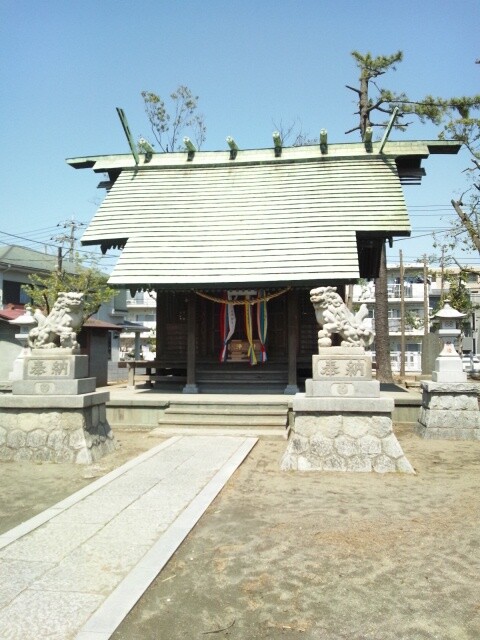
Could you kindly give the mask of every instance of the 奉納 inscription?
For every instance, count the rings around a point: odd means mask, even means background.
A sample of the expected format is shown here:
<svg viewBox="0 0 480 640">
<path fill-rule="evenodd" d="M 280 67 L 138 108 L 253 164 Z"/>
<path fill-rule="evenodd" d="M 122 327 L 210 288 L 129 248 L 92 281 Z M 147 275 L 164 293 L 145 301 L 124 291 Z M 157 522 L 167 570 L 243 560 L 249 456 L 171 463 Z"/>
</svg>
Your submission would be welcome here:
<svg viewBox="0 0 480 640">
<path fill-rule="evenodd" d="M 64 360 L 60 360 L 58 361 L 53 361 L 51 369 L 52 375 L 68 375 L 68 361 Z"/>
<path fill-rule="evenodd" d="M 28 369 L 28 374 L 33 377 L 49 377 L 68 376 L 69 372 L 69 362 L 66 360 L 55 360 L 51 361 L 39 360 L 34 360 L 29 362 Z"/>
<path fill-rule="evenodd" d="M 321 375 L 328 376 L 332 376 L 339 375 L 340 369 L 337 362 L 333 360 L 328 360 L 330 361 L 323 362 L 319 369 Z"/>
<path fill-rule="evenodd" d="M 347 362 L 346 366 L 346 370 L 345 372 L 347 376 L 353 377 L 359 375 L 363 377 L 365 374 L 365 362 L 360 360 L 354 361 L 352 360 Z"/>
<path fill-rule="evenodd" d="M 35 376 L 42 376 L 46 374 L 47 372 L 47 367 L 45 361 L 41 360 L 36 360 L 34 361 L 29 363 L 30 365 L 29 370 L 29 374 Z"/>
</svg>

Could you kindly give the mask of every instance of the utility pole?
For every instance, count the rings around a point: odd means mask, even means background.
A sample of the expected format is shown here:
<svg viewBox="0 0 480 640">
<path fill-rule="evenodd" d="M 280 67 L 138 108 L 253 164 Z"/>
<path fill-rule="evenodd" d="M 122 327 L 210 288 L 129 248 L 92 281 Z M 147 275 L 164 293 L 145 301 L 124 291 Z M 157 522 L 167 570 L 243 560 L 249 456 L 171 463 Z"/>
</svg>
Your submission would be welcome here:
<svg viewBox="0 0 480 640">
<path fill-rule="evenodd" d="M 428 280 L 427 257 L 425 253 L 423 256 L 423 270 L 424 292 L 424 334 L 425 336 L 429 334 L 429 285 Z"/>
<path fill-rule="evenodd" d="M 400 285 L 400 321 L 401 325 L 400 328 L 401 332 L 400 355 L 400 376 L 403 380 L 405 376 L 405 352 L 406 348 L 405 331 L 405 296 L 404 277 L 403 254 L 402 250 L 399 251 Z"/>
<path fill-rule="evenodd" d="M 57 242 L 64 243 L 68 243 L 69 247 L 67 253 L 71 262 L 73 262 L 74 257 L 75 253 L 75 247 L 77 239 L 76 236 L 76 231 L 81 228 L 85 226 L 85 224 L 77 221 L 73 218 L 62 223 L 57 224 L 57 227 L 62 227 L 66 229 L 70 228 L 68 233 L 64 233 L 51 239 Z"/>
<path fill-rule="evenodd" d="M 444 291 L 444 287 L 445 265 L 445 247 L 446 246 L 442 245 L 441 252 L 441 260 L 440 264 L 441 270 L 441 277 L 440 298 L 440 303 L 441 305 L 443 301 Z"/>
</svg>

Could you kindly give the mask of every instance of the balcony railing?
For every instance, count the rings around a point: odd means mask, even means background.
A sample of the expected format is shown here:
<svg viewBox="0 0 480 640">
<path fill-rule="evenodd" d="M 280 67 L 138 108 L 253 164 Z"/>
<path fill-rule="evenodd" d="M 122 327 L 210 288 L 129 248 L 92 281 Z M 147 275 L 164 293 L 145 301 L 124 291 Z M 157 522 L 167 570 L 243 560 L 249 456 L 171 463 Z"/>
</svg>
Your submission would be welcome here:
<svg viewBox="0 0 480 640">
<path fill-rule="evenodd" d="M 375 300 L 375 288 L 371 282 L 366 286 L 355 285 L 354 290 L 354 300 L 357 302 L 367 302 Z M 423 283 L 414 283 L 406 282 L 404 285 L 404 299 L 417 299 L 422 300 L 424 297 L 424 287 Z M 401 299 L 401 285 L 398 283 L 392 283 L 387 285 L 388 297 L 390 299 Z"/>
<path fill-rule="evenodd" d="M 396 298 L 401 299 L 401 284 L 389 284 L 388 287 L 388 298 Z M 413 298 L 413 288 L 412 284 L 404 284 L 404 298 Z"/>
<path fill-rule="evenodd" d="M 140 306 L 156 307 L 156 299 L 147 294 L 145 295 L 137 295 L 134 297 L 127 296 L 127 307 Z"/>
<path fill-rule="evenodd" d="M 389 318 L 388 321 L 389 333 L 401 333 L 401 318 Z M 423 325 L 417 327 L 413 327 L 406 324 L 405 329 L 405 333 L 412 335 L 412 334 L 416 335 L 424 333 Z M 372 318 L 372 327 L 375 331 L 375 322 Z"/>
</svg>

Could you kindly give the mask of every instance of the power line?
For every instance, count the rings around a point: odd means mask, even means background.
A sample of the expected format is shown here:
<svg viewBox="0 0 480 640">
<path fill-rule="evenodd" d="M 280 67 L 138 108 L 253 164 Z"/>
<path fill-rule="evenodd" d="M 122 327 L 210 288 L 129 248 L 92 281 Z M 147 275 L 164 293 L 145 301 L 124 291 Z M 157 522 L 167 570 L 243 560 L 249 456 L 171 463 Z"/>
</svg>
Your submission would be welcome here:
<svg viewBox="0 0 480 640">
<path fill-rule="evenodd" d="M 112 266 L 115 264 L 117 259 L 120 254 L 115 255 L 111 254 L 107 256 L 95 251 L 84 249 L 78 249 L 75 253 L 79 253 L 87 257 L 94 257 L 99 260 L 99 265 Z M 2 231 L 0 231 L 0 235 L 2 235 L 28 243 L 32 243 L 41 245 L 45 248 L 48 247 L 58 252 L 59 246 L 55 244 L 40 241 Z M 45 253 L 45 255 L 53 258 L 56 257 L 54 253 Z M 27 262 L 35 262 L 37 261 L 33 259 Z M 37 260 L 41 263 L 41 258 Z M 24 247 L 28 249 L 30 247 Z"/>
<path fill-rule="evenodd" d="M 42 246 L 49 246 L 57 249 L 57 245 L 47 243 L 17 235 L 8 233 L 6 232 L 0 231 L 0 234 L 32 243 L 44 245 Z"/>
</svg>

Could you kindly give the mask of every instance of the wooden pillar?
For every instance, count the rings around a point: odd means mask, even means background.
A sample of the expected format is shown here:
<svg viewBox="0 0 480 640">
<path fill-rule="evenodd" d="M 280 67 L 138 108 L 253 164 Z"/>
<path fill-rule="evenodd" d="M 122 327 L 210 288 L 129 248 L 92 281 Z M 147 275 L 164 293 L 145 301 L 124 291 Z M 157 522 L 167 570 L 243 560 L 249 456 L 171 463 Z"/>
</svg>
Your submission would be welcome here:
<svg viewBox="0 0 480 640">
<path fill-rule="evenodd" d="M 183 393 L 198 393 L 198 388 L 196 384 L 196 378 L 195 374 L 196 364 L 196 296 L 194 292 L 188 294 L 187 309 L 187 383 L 183 389 Z"/>
<path fill-rule="evenodd" d="M 283 393 L 289 395 L 297 393 L 299 391 L 297 383 L 297 362 L 298 340 L 298 296 L 296 290 L 290 290 L 287 295 L 287 327 L 288 361 L 288 383 Z"/>
<path fill-rule="evenodd" d="M 155 345 L 156 352 L 154 361 L 165 362 L 166 332 L 166 314 L 167 310 L 166 299 L 166 292 L 158 290 L 156 292 L 156 336 Z"/>
<path fill-rule="evenodd" d="M 134 360 L 140 360 L 141 353 L 140 340 L 140 332 L 136 331 L 134 335 Z"/>
</svg>

